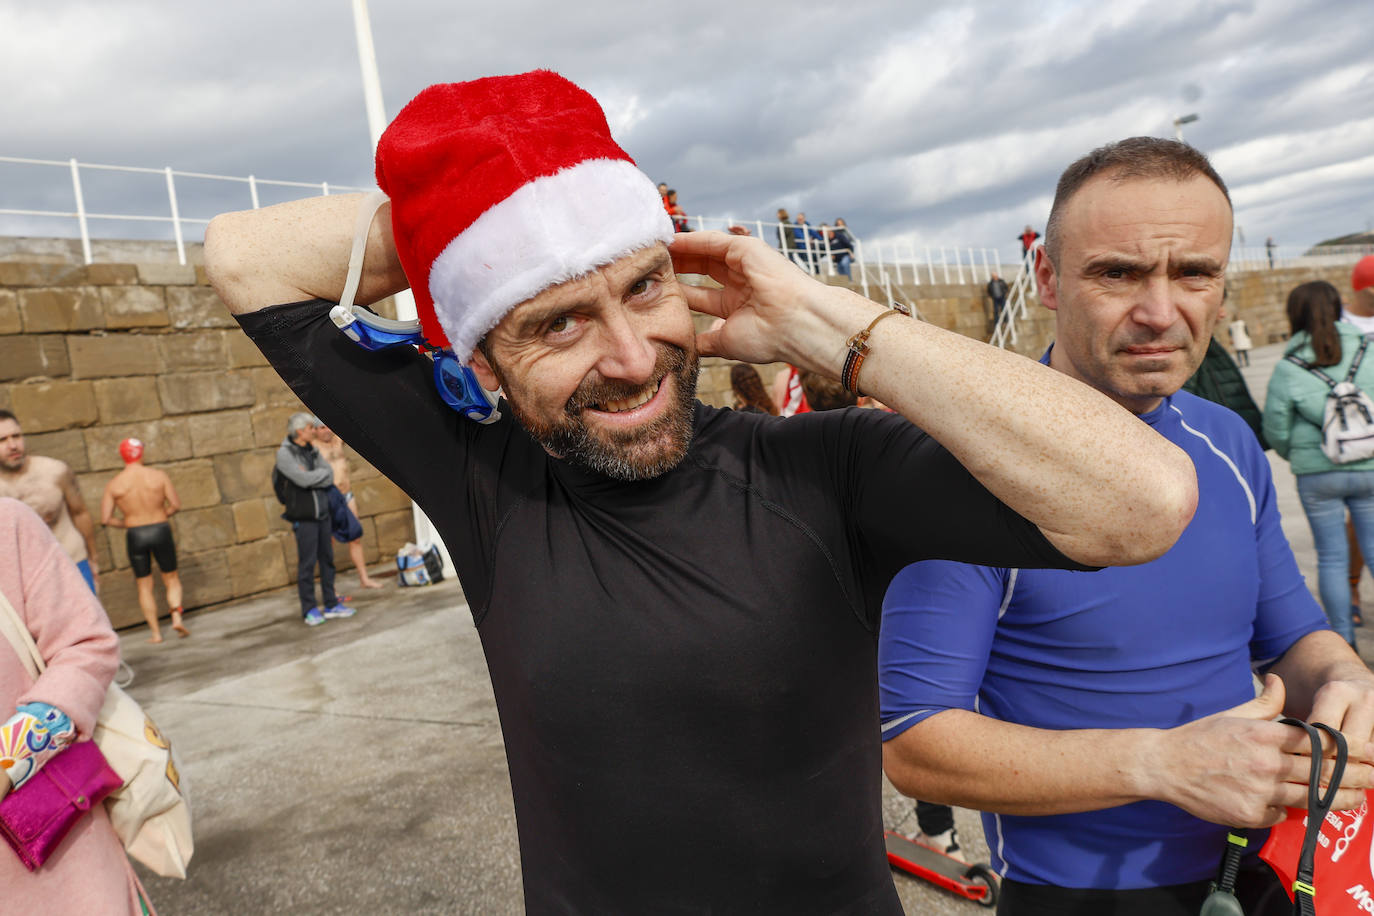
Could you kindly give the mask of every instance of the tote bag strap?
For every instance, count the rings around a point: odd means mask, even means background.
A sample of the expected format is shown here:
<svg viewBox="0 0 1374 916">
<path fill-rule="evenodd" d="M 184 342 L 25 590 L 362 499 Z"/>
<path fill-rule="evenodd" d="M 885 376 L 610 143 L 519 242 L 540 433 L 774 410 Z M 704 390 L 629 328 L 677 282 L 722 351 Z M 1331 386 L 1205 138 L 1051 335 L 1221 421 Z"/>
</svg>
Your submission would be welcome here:
<svg viewBox="0 0 1374 916">
<path fill-rule="evenodd" d="M 0 628 L 14 649 L 29 674 L 36 680 L 46 667 L 27 626 L 1 590 L 0 592 Z"/>
</svg>

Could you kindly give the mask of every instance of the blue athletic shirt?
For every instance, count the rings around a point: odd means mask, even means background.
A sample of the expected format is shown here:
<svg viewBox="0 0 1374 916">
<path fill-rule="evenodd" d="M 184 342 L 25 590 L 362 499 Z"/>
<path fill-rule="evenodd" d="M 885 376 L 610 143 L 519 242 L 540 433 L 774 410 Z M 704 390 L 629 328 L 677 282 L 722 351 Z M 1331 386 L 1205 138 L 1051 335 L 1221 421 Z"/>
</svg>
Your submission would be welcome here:
<svg viewBox="0 0 1374 916">
<path fill-rule="evenodd" d="M 1196 515 L 1172 550 L 1148 565 L 1081 572 L 981 567 L 939 560 L 915 563 L 896 575 L 885 596 L 879 655 L 883 740 L 890 740 L 935 713 L 955 708 L 1042 729 L 1171 727 L 1241 704 L 1254 697 L 1252 669 L 1275 659 L 1305 634 L 1329 627 L 1300 573 L 1282 530 L 1269 465 L 1253 433 L 1238 414 L 1182 391 L 1141 419 L 1189 454 L 1196 468 L 1200 497 Z M 1076 888 L 1125 889 L 1185 883 L 1215 877 L 1227 830 L 1163 802 L 1147 801 L 1098 811 L 1048 816 L 982 815 L 995 870 L 1017 881 Z"/>
</svg>

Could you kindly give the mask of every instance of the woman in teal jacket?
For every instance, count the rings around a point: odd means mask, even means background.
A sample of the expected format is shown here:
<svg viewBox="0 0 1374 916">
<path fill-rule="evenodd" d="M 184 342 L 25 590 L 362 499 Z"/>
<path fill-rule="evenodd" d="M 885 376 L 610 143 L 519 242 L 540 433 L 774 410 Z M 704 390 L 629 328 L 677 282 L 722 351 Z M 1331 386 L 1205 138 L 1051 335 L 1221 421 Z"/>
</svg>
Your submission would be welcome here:
<svg viewBox="0 0 1374 916">
<path fill-rule="evenodd" d="M 1329 387 L 1313 373 L 1285 359 L 1278 363 L 1268 385 L 1263 421 L 1264 436 L 1277 453 L 1289 461 L 1296 478 L 1299 496 L 1311 528 L 1318 556 L 1318 587 L 1331 626 L 1353 646 L 1354 638 L 1347 570 L 1349 551 L 1344 518 L 1348 507 L 1360 547 L 1366 558 L 1374 554 L 1374 458 L 1340 465 L 1330 462 L 1322 451 L 1322 425 Z M 1298 285 L 1288 296 L 1287 312 L 1293 337 L 1285 352 L 1319 368 L 1337 382 L 1345 378 L 1363 338 L 1356 326 L 1339 320 L 1342 307 L 1338 292 L 1329 282 L 1317 281 Z M 1374 340 L 1353 381 L 1363 390 L 1374 393 Z"/>
</svg>

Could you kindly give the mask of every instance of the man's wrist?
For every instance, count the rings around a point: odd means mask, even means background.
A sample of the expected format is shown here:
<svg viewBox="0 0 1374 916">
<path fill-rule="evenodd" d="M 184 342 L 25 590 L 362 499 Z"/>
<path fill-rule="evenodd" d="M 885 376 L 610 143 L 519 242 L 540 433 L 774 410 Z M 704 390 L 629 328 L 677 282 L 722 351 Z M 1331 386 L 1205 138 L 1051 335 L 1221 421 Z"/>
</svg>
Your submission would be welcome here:
<svg viewBox="0 0 1374 916">
<path fill-rule="evenodd" d="M 791 332 L 785 342 L 791 353 L 786 355 L 786 361 L 803 369 L 817 372 L 830 378 L 840 379 L 849 352 L 848 341 L 884 311 L 882 306 L 856 293 L 837 287 L 822 287 L 821 295 L 801 309 L 797 319 L 789 325 Z"/>
<path fill-rule="evenodd" d="M 1166 785 L 1167 778 L 1170 768 L 1166 762 L 1171 734 L 1170 730 L 1137 728 L 1121 730 L 1115 733 L 1115 738 L 1120 741 L 1116 763 L 1124 791 L 1135 800 L 1167 800 L 1170 794 Z"/>
</svg>

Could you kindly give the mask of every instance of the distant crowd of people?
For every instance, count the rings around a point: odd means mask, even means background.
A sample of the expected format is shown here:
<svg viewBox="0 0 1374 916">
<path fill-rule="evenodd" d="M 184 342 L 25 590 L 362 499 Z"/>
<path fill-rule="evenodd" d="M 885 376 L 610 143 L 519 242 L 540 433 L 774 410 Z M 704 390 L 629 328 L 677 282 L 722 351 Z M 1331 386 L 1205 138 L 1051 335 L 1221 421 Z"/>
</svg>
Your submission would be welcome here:
<svg viewBox="0 0 1374 916">
<path fill-rule="evenodd" d="M 826 223 L 813 227 L 808 223 L 805 213 L 799 211 L 794 221 L 785 208 L 778 208 L 777 213 L 777 247 L 788 258 L 812 274 L 818 274 L 828 258 L 833 264 L 835 273 L 852 279 L 852 265 L 855 253 L 855 244 L 843 218 L 836 218 L 833 225 Z M 678 192 L 661 181 L 657 186 L 662 203 L 672 222 L 675 232 L 690 231 L 687 213 L 678 201 Z M 732 234 L 744 236 L 753 235 L 744 225 L 731 225 L 726 228 Z"/>
<path fill-rule="evenodd" d="M 800 266 L 814 274 L 820 273 L 820 268 L 827 256 L 832 260 L 836 272 L 846 277 L 852 277 L 852 264 L 854 253 L 854 243 L 843 218 L 836 218 L 833 226 L 825 223 L 813 228 L 808 222 L 804 212 L 798 212 L 795 219 L 791 219 L 786 209 L 780 207 L 777 212 L 779 250 Z"/>
</svg>

